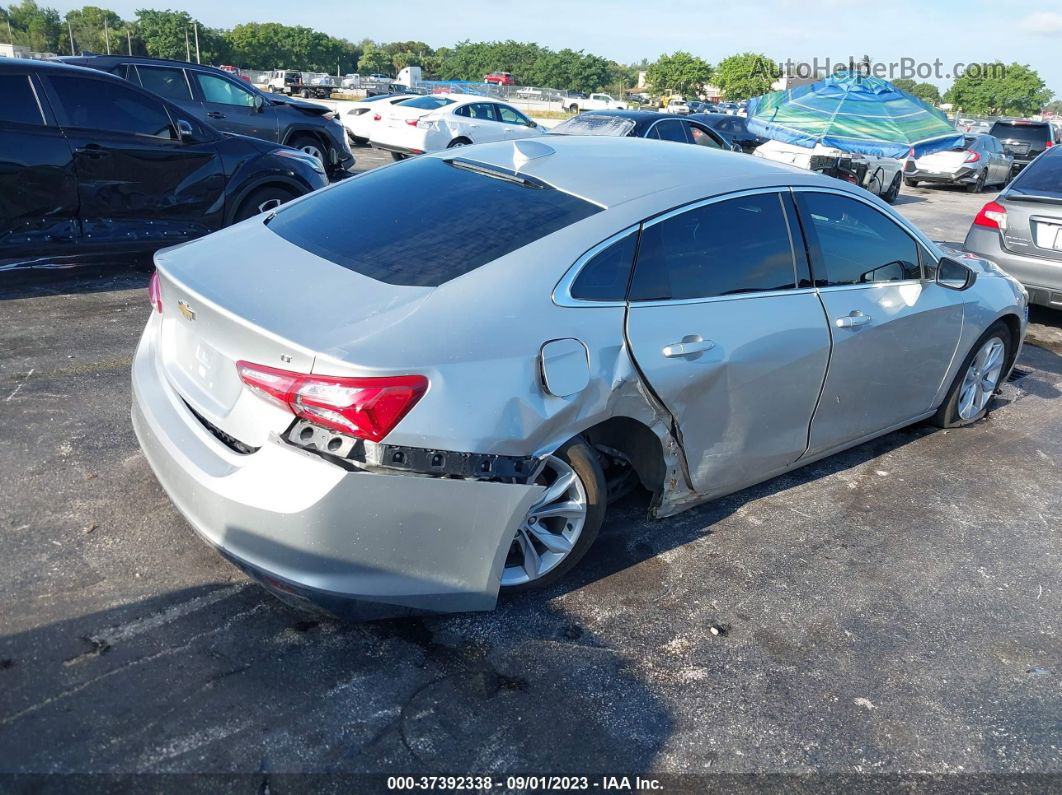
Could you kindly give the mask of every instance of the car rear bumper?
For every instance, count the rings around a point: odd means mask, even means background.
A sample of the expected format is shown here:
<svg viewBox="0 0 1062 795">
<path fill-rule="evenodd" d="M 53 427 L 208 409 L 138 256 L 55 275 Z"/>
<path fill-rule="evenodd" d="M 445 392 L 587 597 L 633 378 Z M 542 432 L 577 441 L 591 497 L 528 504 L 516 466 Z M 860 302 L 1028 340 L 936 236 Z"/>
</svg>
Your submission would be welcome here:
<svg viewBox="0 0 1062 795">
<path fill-rule="evenodd" d="M 904 171 L 904 178 L 927 182 L 945 184 L 953 184 L 972 183 L 976 181 L 979 171 L 968 168 L 962 168 L 952 172 L 935 172 L 916 169 Z"/>
<path fill-rule="evenodd" d="M 405 474 L 381 474 L 343 467 L 273 437 L 255 452 L 241 455 L 214 436 L 190 410 L 170 384 L 156 358 L 157 319 L 153 316 L 140 342 L 132 367 L 132 423 L 145 457 L 165 491 L 192 527 L 223 555 L 285 599 L 312 603 L 344 617 L 363 619 L 426 612 L 489 610 L 495 605 L 502 567 L 515 530 L 542 487 L 464 479 L 448 479 Z"/>
<path fill-rule="evenodd" d="M 1062 309 L 1062 261 L 1020 254 L 1012 252 L 1002 247 L 999 232 L 992 229 L 974 226 L 969 230 L 963 246 L 968 251 L 993 261 L 1001 268 L 1024 285 L 1029 292 L 1030 303 Z"/>
</svg>

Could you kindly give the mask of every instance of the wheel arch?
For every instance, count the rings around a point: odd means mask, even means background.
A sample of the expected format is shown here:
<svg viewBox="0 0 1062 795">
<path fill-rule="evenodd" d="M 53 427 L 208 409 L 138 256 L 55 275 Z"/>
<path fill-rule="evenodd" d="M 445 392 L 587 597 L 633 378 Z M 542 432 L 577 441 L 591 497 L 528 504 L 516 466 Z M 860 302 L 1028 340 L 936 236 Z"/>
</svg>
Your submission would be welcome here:
<svg viewBox="0 0 1062 795">
<path fill-rule="evenodd" d="M 311 191 L 311 187 L 293 177 L 279 174 L 270 174 L 251 179 L 241 185 L 226 203 L 225 226 L 232 224 L 238 210 L 246 199 L 254 192 L 262 188 L 276 186 L 292 192 L 294 199 Z"/>
<path fill-rule="evenodd" d="M 662 492 L 667 468 L 662 444 L 656 433 L 642 421 L 624 416 L 615 416 L 584 429 L 579 435 L 593 447 L 608 456 L 621 458 L 631 466 L 642 485 L 656 497 Z"/>
<path fill-rule="evenodd" d="M 304 135 L 308 135 L 316 139 L 325 151 L 327 151 L 333 148 L 326 135 L 321 131 L 315 128 L 307 126 L 298 126 L 294 125 L 289 127 L 282 143 L 287 146 L 291 146 L 291 141 L 297 137 Z"/>
</svg>

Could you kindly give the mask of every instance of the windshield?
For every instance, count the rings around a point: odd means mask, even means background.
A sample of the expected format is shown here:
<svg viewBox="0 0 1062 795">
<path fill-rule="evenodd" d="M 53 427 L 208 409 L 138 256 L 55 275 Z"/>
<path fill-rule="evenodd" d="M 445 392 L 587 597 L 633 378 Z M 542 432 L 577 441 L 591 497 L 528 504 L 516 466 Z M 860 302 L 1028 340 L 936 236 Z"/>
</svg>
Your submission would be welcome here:
<svg viewBox="0 0 1062 795">
<path fill-rule="evenodd" d="M 635 120 L 623 117 L 587 114 L 583 114 L 556 125 L 549 134 L 572 135 L 592 135 L 622 137 L 628 135 L 635 126 Z"/>
<path fill-rule="evenodd" d="M 1062 196 L 1062 154 L 1056 154 L 1052 149 L 1036 159 L 1019 174 L 1011 184 L 1010 193 L 1023 194 L 1049 194 Z"/>
<path fill-rule="evenodd" d="M 1040 145 L 1052 139 L 1046 124 L 1012 124 L 997 122 L 991 128 L 990 134 L 997 138 L 1005 140 L 1015 140 Z"/>
<path fill-rule="evenodd" d="M 289 242 L 338 265 L 377 280 L 399 286 L 438 286 L 601 211 L 599 206 L 539 182 L 519 178 L 463 161 L 456 166 L 436 157 L 425 157 L 365 173 L 279 210 L 268 224 L 269 229 Z"/>
</svg>

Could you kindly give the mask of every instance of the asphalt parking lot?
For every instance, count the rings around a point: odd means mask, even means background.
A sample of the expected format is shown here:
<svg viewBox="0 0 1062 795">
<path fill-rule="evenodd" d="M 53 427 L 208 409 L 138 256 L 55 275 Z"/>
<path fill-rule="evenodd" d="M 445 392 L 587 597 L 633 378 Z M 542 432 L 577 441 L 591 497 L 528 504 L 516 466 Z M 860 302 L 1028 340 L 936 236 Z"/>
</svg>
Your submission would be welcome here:
<svg viewBox="0 0 1062 795">
<path fill-rule="evenodd" d="M 131 354 L 149 309 L 143 274 L 121 272 L 94 278 L 62 276 L 36 287 L 0 287 L 0 400 L 6 442 L 0 450 L 0 772 L 241 772 L 257 781 L 281 773 L 809 773 L 1062 773 L 1062 576 L 1058 515 L 1062 513 L 1062 313 L 1039 311 L 1017 371 L 986 421 L 950 433 L 915 426 L 668 520 L 648 522 L 638 495 L 616 506 L 598 543 L 573 577 L 546 592 L 506 599 L 495 612 L 343 626 L 306 617 L 268 596 L 203 545 L 172 507 L 140 454 L 129 423 Z M 975 211 L 986 199 L 953 189 L 904 189 L 898 207 L 936 239 L 960 243 Z M 386 161 L 362 148 L 357 170 Z"/>
</svg>

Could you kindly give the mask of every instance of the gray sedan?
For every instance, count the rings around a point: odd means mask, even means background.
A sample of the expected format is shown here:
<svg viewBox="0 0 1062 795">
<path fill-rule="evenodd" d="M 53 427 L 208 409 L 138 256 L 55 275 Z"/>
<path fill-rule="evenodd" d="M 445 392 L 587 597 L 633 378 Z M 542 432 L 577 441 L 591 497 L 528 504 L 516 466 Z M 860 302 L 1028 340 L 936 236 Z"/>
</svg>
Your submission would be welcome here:
<svg viewBox="0 0 1062 795">
<path fill-rule="evenodd" d="M 610 496 L 632 480 L 651 493 L 650 514 L 663 518 L 922 419 L 950 428 L 980 419 L 1017 356 L 1027 326 L 1023 287 L 985 260 L 944 252 L 890 208 L 861 189 L 816 174 L 712 149 L 627 138 L 559 137 L 473 146 L 413 159 L 365 173 L 204 239 L 161 251 L 150 293 L 154 305 L 133 363 L 133 423 L 145 455 L 171 498 L 201 537 L 284 599 L 354 617 L 493 608 L 500 593 L 552 584 L 586 555 L 606 519 Z"/>
<path fill-rule="evenodd" d="M 992 259 L 1027 287 L 1033 303 L 1062 309 L 1062 147 L 1049 148 L 1023 169 L 997 198 L 985 204 L 972 223 L 964 244 L 966 250 Z"/>
</svg>

